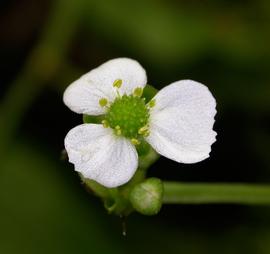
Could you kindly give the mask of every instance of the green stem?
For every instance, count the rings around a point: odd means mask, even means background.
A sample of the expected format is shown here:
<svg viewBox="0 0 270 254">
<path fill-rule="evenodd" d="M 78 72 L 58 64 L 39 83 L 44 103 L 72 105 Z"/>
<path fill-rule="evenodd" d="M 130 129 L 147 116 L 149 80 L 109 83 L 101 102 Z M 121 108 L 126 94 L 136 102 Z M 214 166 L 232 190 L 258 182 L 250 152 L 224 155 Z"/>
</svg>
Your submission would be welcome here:
<svg viewBox="0 0 270 254">
<path fill-rule="evenodd" d="M 63 0 L 58 0 L 54 2 L 50 17 L 38 44 L 31 52 L 19 76 L 10 87 L 2 101 L 0 107 L 0 122 L 3 123 L 0 127 L 0 156 L 4 157 L 8 146 L 19 125 L 22 120 L 25 113 L 38 95 L 40 94 L 45 84 L 46 84 L 55 77 L 60 67 L 65 61 L 69 46 L 76 27 L 81 17 L 81 12 L 83 9 L 83 4 L 85 0 L 76 1 L 76 0 L 67 1 Z"/>
<path fill-rule="evenodd" d="M 270 186 L 266 185 L 247 184 L 237 183 L 224 184 L 222 183 L 191 183 L 169 182 L 164 182 L 164 189 L 163 204 L 200 204 L 223 203 L 239 204 L 250 205 L 270 205 Z"/>
</svg>

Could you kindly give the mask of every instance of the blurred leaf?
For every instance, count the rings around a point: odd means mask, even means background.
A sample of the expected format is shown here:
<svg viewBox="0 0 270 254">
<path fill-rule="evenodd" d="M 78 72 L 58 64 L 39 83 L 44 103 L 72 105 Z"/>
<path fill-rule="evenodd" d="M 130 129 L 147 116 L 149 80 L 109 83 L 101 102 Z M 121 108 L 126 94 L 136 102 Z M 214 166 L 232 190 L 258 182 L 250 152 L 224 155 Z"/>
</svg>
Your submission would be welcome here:
<svg viewBox="0 0 270 254">
<path fill-rule="evenodd" d="M 0 191 L 0 202 L 1 206 L 0 215 L 0 222 L 1 226 L 0 237 L 0 252 L 5 254 L 16 253 L 34 254 L 41 253 L 127 253 L 122 251 L 119 244 L 111 234 L 107 224 L 109 218 L 103 209 L 101 204 L 100 209 L 96 209 L 91 199 L 85 197 L 83 188 L 74 192 L 75 188 L 74 183 L 79 182 L 77 177 L 74 182 L 66 180 L 64 172 L 59 167 L 59 163 L 47 161 L 46 154 L 39 153 L 36 149 L 32 149 L 25 145 L 15 145 L 12 151 L 1 166 Z"/>
<path fill-rule="evenodd" d="M 267 16 L 269 20 L 269 13 L 265 13 L 267 19 L 252 19 L 253 12 L 249 12 L 249 5 L 239 8 L 229 9 L 224 7 L 222 3 L 205 5 L 200 4 L 194 5 L 189 5 L 182 3 L 169 3 L 165 1 L 157 1 L 151 0 L 145 1 L 141 0 L 129 2 L 123 0 L 105 1 L 104 0 L 98 1 L 90 1 L 85 14 L 90 28 L 94 28 L 98 32 L 117 45 L 130 49 L 134 52 L 140 52 L 141 57 L 148 59 L 152 62 L 165 65 L 171 65 L 175 63 L 185 63 L 199 57 L 210 50 L 215 50 L 221 54 L 225 59 L 242 62 L 258 60 L 267 55 L 269 58 L 270 50 L 265 45 L 270 43 L 270 36 L 264 32 L 268 29 Z"/>
</svg>

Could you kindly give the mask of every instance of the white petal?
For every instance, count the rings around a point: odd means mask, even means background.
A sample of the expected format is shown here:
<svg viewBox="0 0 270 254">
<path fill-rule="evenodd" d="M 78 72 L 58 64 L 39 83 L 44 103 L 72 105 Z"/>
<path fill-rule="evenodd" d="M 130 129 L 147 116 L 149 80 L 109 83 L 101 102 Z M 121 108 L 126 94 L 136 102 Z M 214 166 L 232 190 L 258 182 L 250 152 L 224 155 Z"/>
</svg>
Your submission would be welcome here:
<svg viewBox="0 0 270 254">
<path fill-rule="evenodd" d="M 119 186 L 129 181 L 134 174 L 138 166 L 138 156 L 135 148 L 127 139 L 115 136 L 110 128 L 105 129 L 102 125 L 96 124 L 82 124 L 70 130 L 65 139 L 65 147 L 69 157 L 69 161 L 75 165 L 75 170 L 81 173 L 86 178 L 92 179 L 105 186 L 110 188 Z"/>
<path fill-rule="evenodd" d="M 100 98 L 105 98 L 112 103 L 117 93 L 116 90 L 113 86 L 114 81 L 118 79 L 122 79 L 122 85 L 118 92 L 121 94 L 131 94 L 136 87 L 144 87 L 147 81 L 146 72 L 138 62 L 134 60 L 126 58 L 118 58 L 106 62 L 97 68 L 89 72 L 70 85 L 66 90 L 64 94 L 64 103 L 72 110 L 78 113 L 82 113 L 92 115 L 99 115 L 104 113 L 104 108 L 100 107 L 99 102 Z"/>
<path fill-rule="evenodd" d="M 83 75 L 82 77 L 74 82 L 65 90 L 63 98 L 65 105 L 69 107 L 73 111 L 80 114 L 97 115 L 101 115 L 105 113 L 105 108 L 100 106 L 99 101 L 101 98 L 105 98 L 109 99 L 111 95 L 108 93 L 101 87 L 100 88 L 96 85 L 92 83 L 87 81 Z"/>
<path fill-rule="evenodd" d="M 194 163 L 203 160 L 208 157 L 211 150 L 211 145 L 215 142 L 216 132 L 212 130 L 214 122 L 214 117 L 216 113 L 216 103 L 214 98 L 206 86 L 197 82 L 190 80 L 181 80 L 183 81 L 178 81 L 162 89 L 155 97 L 156 103 L 150 113 L 150 134 L 146 139 L 158 153 L 173 160 L 184 163 Z"/>
</svg>

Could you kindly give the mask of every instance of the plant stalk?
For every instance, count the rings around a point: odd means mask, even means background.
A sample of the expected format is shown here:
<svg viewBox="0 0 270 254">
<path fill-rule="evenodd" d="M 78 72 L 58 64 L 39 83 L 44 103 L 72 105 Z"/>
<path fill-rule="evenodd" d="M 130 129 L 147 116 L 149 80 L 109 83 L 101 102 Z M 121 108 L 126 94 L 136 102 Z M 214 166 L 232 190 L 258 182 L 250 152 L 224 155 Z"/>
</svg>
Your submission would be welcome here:
<svg viewBox="0 0 270 254">
<path fill-rule="evenodd" d="M 270 205 L 270 185 L 243 184 L 245 183 L 192 183 L 170 182 L 164 182 L 164 189 L 163 204 L 215 204 L 226 203 L 230 204 L 253 205 Z"/>
</svg>

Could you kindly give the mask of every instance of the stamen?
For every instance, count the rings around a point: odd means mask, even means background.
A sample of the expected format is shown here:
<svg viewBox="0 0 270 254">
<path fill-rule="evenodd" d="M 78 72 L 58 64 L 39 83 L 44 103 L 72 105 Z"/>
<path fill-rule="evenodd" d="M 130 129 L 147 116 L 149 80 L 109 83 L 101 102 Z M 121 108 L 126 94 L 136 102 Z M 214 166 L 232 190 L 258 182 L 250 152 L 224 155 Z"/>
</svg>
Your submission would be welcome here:
<svg viewBox="0 0 270 254">
<path fill-rule="evenodd" d="M 134 138 L 132 138 L 131 141 L 133 145 L 139 145 L 140 143 L 140 141 L 138 139 Z"/>
<path fill-rule="evenodd" d="M 121 129 L 119 125 L 118 125 L 115 127 L 116 135 L 120 136 L 122 133 Z"/>
<path fill-rule="evenodd" d="M 104 128 L 108 128 L 109 126 L 109 124 L 107 120 L 102 120 L 102 122 L 101 122 Z"/>
<path fill-rule="evenodd" d="M 153 98 L 147 105 L 151 108 L 153 108 L 155 106 L 156 102 L 155 98 L 154 100 Z"/>
<path fill-rule="evenodd" d="M 148 129 L 146 132 L 142 134 L 144 137 L 148 137 L 150 135 L 150 131 Z"/>
<path fill-rule="evenodd" d="M 113 83 L 113 87 L 115 87 L 119 89 L 122 85 L 122 80 L 120 79 L 116 79 Z"/>
<path fill-rule="evenodd" d="M 106 98 L 101 98 L 99 101 L 99 103 L 101 107 L 105 107 L 107 105 L 108 101 Z"/>
<path fill-rule="evenodd" d="M 143 88 L 139 87 L 138 87 L 134 89 L 133 94 L 134 96 L 141 97 L 143 93 Z"/>
<path fill-rule="evenodd" d="M 138 134 L 142 135 L 143 134 L 148 131 L 148 126 L 144 126 L 138 130 Z"/>
</svg>

